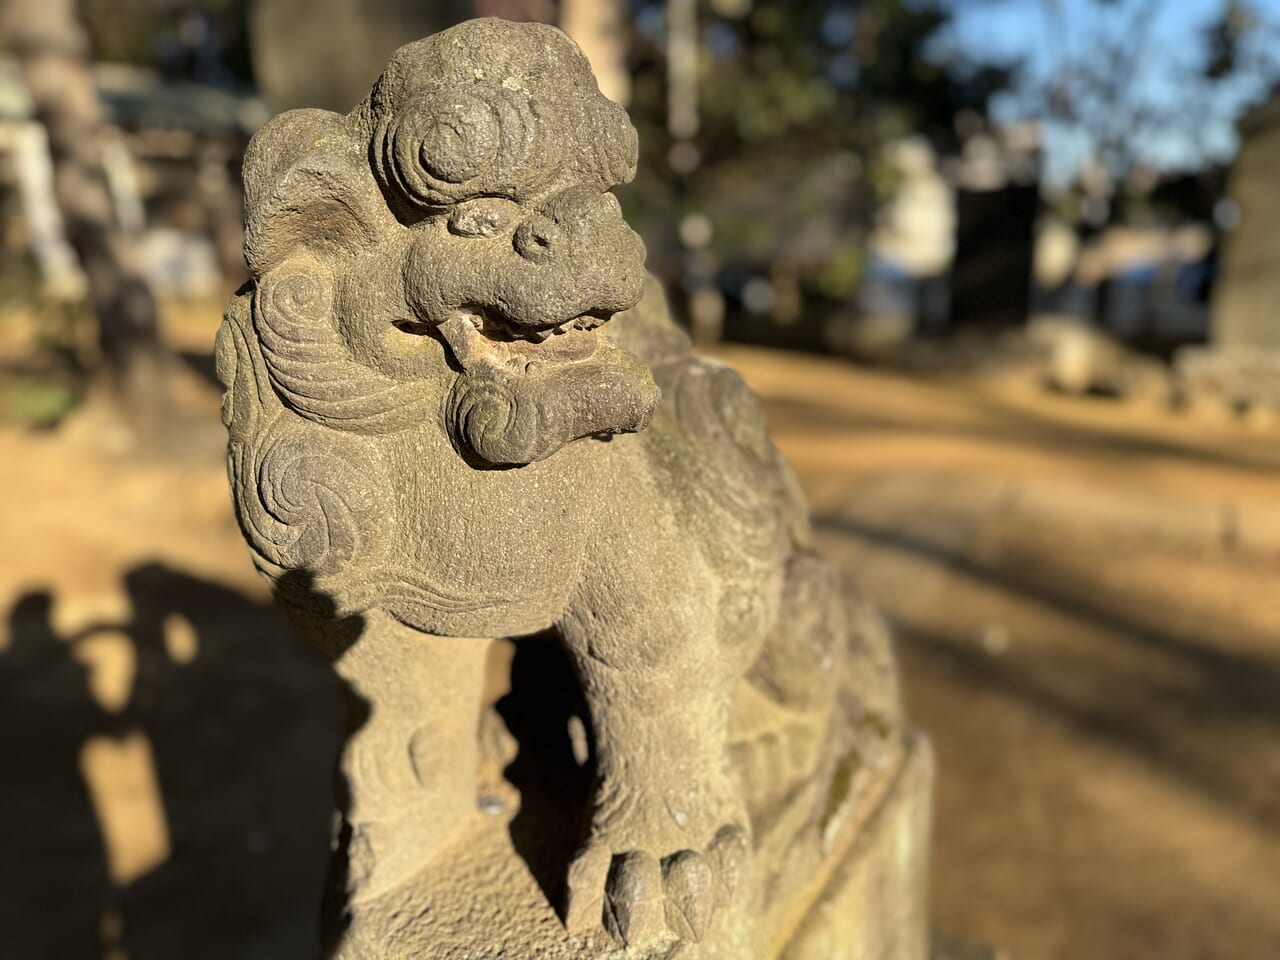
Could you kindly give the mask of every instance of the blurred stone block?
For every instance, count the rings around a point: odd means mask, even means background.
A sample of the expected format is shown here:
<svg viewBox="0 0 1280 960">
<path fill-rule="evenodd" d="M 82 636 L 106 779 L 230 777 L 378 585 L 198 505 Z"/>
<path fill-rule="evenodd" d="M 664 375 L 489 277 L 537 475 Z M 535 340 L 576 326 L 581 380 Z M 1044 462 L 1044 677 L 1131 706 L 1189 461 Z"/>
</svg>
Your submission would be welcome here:
<svg viewBox="0 0 1280 960">
<path fill-rule="evenodd" d="M 1248 116 L 1242 125 L 1242 144 L 1233 169 L 1228 190 L 1233 210 L 1240 220 L 1225 242 L 1221 277 L 1214 293 L 1211 340 L 1216 348 L 1246 345 L 1280 349 L 1280 235 L 1274 226 L 1280 218 L 1280 180 L 1275 173 L 1280 164 L 1280 95 L 1275 96 Z"/>
</svg>

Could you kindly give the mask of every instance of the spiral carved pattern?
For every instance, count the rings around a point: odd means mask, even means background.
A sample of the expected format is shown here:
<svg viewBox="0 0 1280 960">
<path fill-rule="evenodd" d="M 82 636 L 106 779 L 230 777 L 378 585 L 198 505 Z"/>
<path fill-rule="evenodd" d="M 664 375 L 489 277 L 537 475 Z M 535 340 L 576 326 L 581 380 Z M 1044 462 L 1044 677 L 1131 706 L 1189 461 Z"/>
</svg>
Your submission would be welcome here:
<svg viewBox="0 0 1280 960">
<path fill-rule="evenodd" d="M 491 380 L 458 381 L 446 402 L 446 416 L 451 428 L 451 435 L 457 438 L 473 453 L 488 463 L 496 465 L 522 465 L 545 459 L 573 438 L 566 435 L 553 409 L 535 395 L 511 390 Z"/>
<path fill-rule="evenodd" d="M 260 285 L 260 298 L 271 307 L 265 315 L 270 319 L 264 332 L 289 341 L 303 343 L 323 343 L 333 339 L 331 315 L 334 287 L 333 279 L 329 271 L 318 263 L 295 261 L 267 276 Z"/>
<path fill-rule="evenodd" d="M 420 208 L 433 209 L 479 195 L 518 197 L 530 186 L 540 184 L 561 168 L 574 168 L 584 181 L 606 189 L 632 180 L 639 156 L 637 135 L 622 107 L 600 96 L 541 105 L 520 89 L 478 87 L 467 91 L 444 89 L 421 94 L 376 125 L 371 147 L 373 167 L 384 188 Z"/>
<path fill-rule="evenodd" d="M 383 185 L 419 207 L 433 208 L 480 194 L 516 196 L 522 186 L 545 175 L 547 138 L 534 103 L 520 92 L 504 88 L 493 90 L 478 88 L 473 91 L 435 90 L 410 102 L 395 115 L 383 119 L 374 135 L 372 147 L 374 168 Z"/>
<path fill-rule="evenodd" d="M 359 433 L 389 433 L 422 421 L 433 401 L 420 382 L 396 382 L 355 361 L 336 327 L 333 316 L 334 283 L 326 267 L 300 257 L 283 265 L 261 281 L 255 305 L 256 324 L 263 355 L 273 386 L 286 405 L 305 418 L 337 430 Z"/>
<path fill-rule="evenodd" d="M 268 572 L 276 576 L 291 571 L 305 572 L 318 581 L 334 577 L 353 565 L 365 570 L 386 541 L 385 514 L 379 503 L 380 490 L 387 487 L 377 463 L 370 461 L 370 446 L 339 434 L 294 426 L 272 432 L 260 452 L 255 468 L 244 472 L 238 498 L 242 521 L 256 552 L 271 566 Z"/>
</svg>

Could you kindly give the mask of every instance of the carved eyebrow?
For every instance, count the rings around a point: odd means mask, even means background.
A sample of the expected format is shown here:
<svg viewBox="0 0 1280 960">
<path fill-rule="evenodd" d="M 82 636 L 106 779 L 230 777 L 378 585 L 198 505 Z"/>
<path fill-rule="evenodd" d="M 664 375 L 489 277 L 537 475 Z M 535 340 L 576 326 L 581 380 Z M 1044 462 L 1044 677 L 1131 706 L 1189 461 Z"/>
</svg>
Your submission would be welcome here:
<svg viewBox="0 0 1280 960">
<path fill-rule="evenodd" d="M 457 203 L 449 215 L 448 224 L 450 232 L 465 236 L 487 236 L 503 231 L 519 216 L 520 206 L 517 202 L 505 197 L 489 197 L 485 196 Z"/>
</svg>

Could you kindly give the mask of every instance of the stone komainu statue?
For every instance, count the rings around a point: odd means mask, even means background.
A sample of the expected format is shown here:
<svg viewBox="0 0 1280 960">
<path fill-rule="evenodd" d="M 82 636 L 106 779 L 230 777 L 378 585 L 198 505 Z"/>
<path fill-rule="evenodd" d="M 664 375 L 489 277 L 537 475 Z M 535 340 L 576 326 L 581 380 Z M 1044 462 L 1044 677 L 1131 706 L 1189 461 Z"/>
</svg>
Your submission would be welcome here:
<svg viewBox="0 0 1280 960">
<path fill-rule="evenodd" d="M 644 270 L 644 249 L 610 192 L 635 174 L 637 138 L 623 109 L 602 97 L 580 50 L 554 27 L 481 19 L 399 49 L 366 100 L 347 116 L 306 109 L 280 115 L 256 135 L 245 158 L 246 256 L 254 278 L 232 299 L 216 345 L 235 509 L 255 560 L 305 636 L 332 660 L 350 695 L 351 717 L 338 794 L 343 819 L 328 920 L 332 955 L 349 958 L 609 957 L 923 957 L 923 880 L 929 764 L 927 751 L 903 731 L 888 640 L 876 617 L 814 552 L 805 506 L 792 474 L 766 436 L 757 400 L 731 369 L 696 357 Z M 482 714 L 488 641 L 554 632 L 581 687 L 592 793 L 559 877 L 542 889 L 511 840 L 511 808 L 477 802 L 484 770 L 508 749 Z"/>
</svg>

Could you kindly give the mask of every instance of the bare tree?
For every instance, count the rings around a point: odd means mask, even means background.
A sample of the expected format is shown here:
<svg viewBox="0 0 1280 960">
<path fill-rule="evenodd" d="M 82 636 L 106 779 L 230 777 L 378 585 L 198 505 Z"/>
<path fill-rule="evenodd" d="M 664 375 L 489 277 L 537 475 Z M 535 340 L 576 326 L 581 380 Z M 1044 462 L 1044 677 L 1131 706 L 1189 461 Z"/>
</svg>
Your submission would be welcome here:
<svg viewBox="0 0 1280 960">
<path fill-rule="evenodd" d="M 1234 150 L 1232 131 L 1236 119 L 1280 74 L 1280 58 L 1276 54 L 1278 24 L 1270 0 L 1224 0 L 1208 24 L 1184 23 L 1182 43 L 1171 45 L 1158 31 L 1181 6 L 1181 0 L 1085 0 L 1071 5 L 1063 0 L 1036 0 L 1046 16 L 1045 61 L 1042 75 L 1026 84 L 1023 114 L 1044 118 L 1079 149 L 1078 166 L 1096 162 L 1114 185 L 1120 184 L 1137 166 L 1196 169 L 1227 160 Z"/>
<path fill-rule="evenodd" d="M 159 336 L 155 302 L 142 271 L 138 238 L 119 222 L 104 166 L 104 141 L 109 134 L 89 66 L 87 35 L 77 16 L 74 0 L 0 0 L 0 21 L 10 49 L 17 60 L 37 116 L 47 132 L 54 171 L 54 191 L 68 237 L 86 275 L 90 300 L 97 317 L 105 386 L 109 397 L 121 405 L 130 425 L 140 436 L 152 433 L 162 411 L 164 357 Z"/>
</svg>

